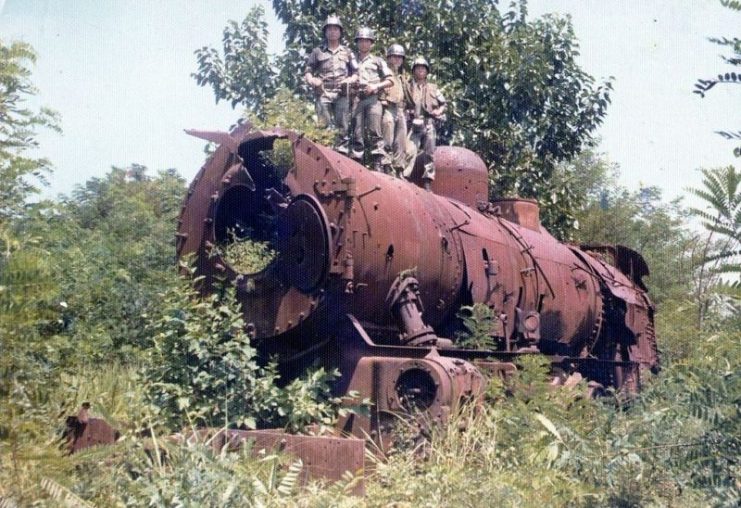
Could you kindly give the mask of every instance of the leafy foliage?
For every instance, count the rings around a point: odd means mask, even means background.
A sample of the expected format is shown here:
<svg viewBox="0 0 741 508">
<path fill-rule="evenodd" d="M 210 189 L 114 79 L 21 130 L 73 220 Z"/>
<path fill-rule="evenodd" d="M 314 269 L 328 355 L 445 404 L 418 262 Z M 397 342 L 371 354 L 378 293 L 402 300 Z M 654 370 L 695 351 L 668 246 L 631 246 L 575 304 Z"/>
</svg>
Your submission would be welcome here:
<svg viewBox="0 0 741 508">
<path fill-rule="evenodd" d="M 256 128 L 267 129 L 278 127 L 295 130 L 301 132 L 314 141 L 327 145 L 332 143 L 335 134 L 330 131 L 318 127 L 313 105 L 297 94 L 284 87 L 280 87 L 276 91 L 275 96 L 265 102 L 262 116 L 248 114 L 248 120 L 252 122 Z M 274 158 L 273 162 L 279 167 L 283 167 L 287 171 L 293 162 L 292 148 L 289 143 L 279 144 L 277 142 L 271 154 Z"/>
<path fill-rule="evenodd" d="M 222 252 L 224 260 L 238 273 L 243 274 L 247 274 L 259 272 L 269 265 L 275 258 L 277 254 L 270 244 L 270 242 L 265 242 L 255 241 L 248 238 L 242 239 L 238 238 L 233 231 L 228 231 L 229 241 L 223 248 L 218 248 L 214 252 Z"/>
<path fill-rule="evenodd" d="M 64 358 L 72 348 L 71 344 L 58 336 L 44 333 L 44 328 L 52 324 L 59 315 L 61 308 L 57 306 L 58 291 L 47 253 L 32 243 L 19 241 L 7 248 L 0 260 L 0 340 L 2 347 L 0 358 L 0 399 L 3 409 L 0 414 L 0 452 L 14 454 L 22 439 L 29 436 L 38 437 L 41 433 L 35 425 L 40 418 L 38 405 L 45 401 L 45 386 L 58 375 L 57 368 L 64 364 Z"/>
<path fill-rule="evenodd" d="M 0 41 L 0 225 L 4 225 L 7 219 L 19 214 L 28 196 L 38 192 L 37 183 L 45 183 L 44 177 L 50 170 L 50 162 L 46 159 L 29 156 L 26 154 L 39 146 L 35 138 L 37 129 L 43 127 L 58 130 L 57 115 L 49 109 L 41 108 L 37 113 L 25 106 L 25 102 L 37 92 L 30 80 L 31 71 L 27 65 L 35 63 L 36 55 L 30 45 L 20 42 L 12 42 L 8 45 Z"/>
<path fill-rule="evenodd" d="M 741 261 L 739 261 L 741 254 L 741 174 L 732 165 L 724 168 L 708 169 L 703 169 L 703 188 L 698 189 L 692 188 L 687 191 L 703 200 L 707 206 L 706 210 L 692 208 L 691 212 L 702 220 L 703 226 L 709 231 L 722 239 L 723 244 L 719 252 L 706 254 L 703 263 L 715 263 L 715 270 L 724 273 L 741 274 Z M 738 278 L 735 283 L 740 283 Z"/>
<path fill-rule="evenodd" d="M 329 397 L 329 385 L 338 373 L 327 373 L 321 368 L 309 372 L 303 377 L 293 381 L 284 389 L 277 387 L 279 376 L 276 363 L 259 364 L 256 351 L 251 344 L 233 288 L 227 285 L 220 290 L 206 296 L 201 296 L 194 287 L 195 281 L 189 277 L 181 280 L 161 296 L 161 312 L 152 318 L 150 332 L 154 342 L 141 377 L 147 388 L 147 400 L 155 421 L 172 430 L 189 425 L 201 426 L 286 427 L 296 431 L 313 422 L 331 423 L 339 401 Z"/>
<path fill-rule="evenodd" d="M 145 327 L 147 314 L 159 303 L 156 295 L 175 278 L 173 238 L 175 223 L 185 191 L 185 181 L 173 170 L 161 171 L 154 177 L 148 177 L 146 167 L 136 164 L 127 169 L 113 168 L 104 178 L 93 178 L 56 203 L 43 203 L 32 208 L 20 224 L 24 236 L 42 238 L 60 290 L 60 300 L 65 303 L 60 322 L 54 331 L 77 344 L 79 354 L 89 359 L 101 359 L 115 355 L 127 357 L 149 343 Z"/>
<path fill-rule="evenodd" d="M 648 283 L 651 296 L 659 305 L 669 298 L 682 298 L 689 294 L 693 284 L 693 275 L 699 261 L 699 238 L 685 227 L 687 215 L 678 200 L 668 204 L 662 202 L 660 190 L 652 187 L 630 192 L 608 179 L 591 192 L 595 195 L 577 215 L 580 226 L 575 238 L 582 243 L 603 243 L 624 245 L 637 251 L 645 258 L 651 272 Z"/>
<path fill-rule="evenodd" d="M 463 348 L 482 349 L 494 349 L 496 345 L 492 334 L 492 330 L 495 320 L 492 309 L 486 305 L 481 303 L 476 303 L 470 306 L 463 306 L 458 313 L 458 317 L 462 320 L 462 324 L 464 330 L 456 340 L 456 345 Z"/>
<path fill-rule="evenodd" d="M 186 503 L 196 506 L 269 506 L 296 493 L 299 485 L 298 478 L 303 466 L 300 461 L 288 463 L 284 469 L 285 459 L 271 454 L 258 459 L 250 457 L 251 449 L 247 448 L 239 453 L 227 454 L 216 453 L 205 443 L 196 441 L 179 446 L 168 446 L 162 442 L 168 460 L 159 460 L 141 449 L 133 450 L 133 457 L 124 463 L 131 473 L 122 475 L 116 479 L 116 498 L 129 506 L 139 506 L 143 500 L 154 506 L 177 506 Z"/>
<path fill-rule="evenodd" d="M 703 98 L 707 92 L 719 84 L 730 84 L 741 85 L 741 74 L 733 71 L 719 73 L 716 78 L 698 79 L 695 85 L 693 92 Z M 724 47 L 730 48 L 732 52 L 732 56 L 723 56 L 721 57 L 725 63 L 735 67 L 741 66 L 741 40 L 737 37 L 730 38 L 724 37 L 710 37 L 709 41 Z M 741 2 L 734 0 L 720 0 L 721 5 L 729 9 L 736 11 L 741 11 Z M 728 140 L 741 140 L 741 132 L 728 131 L 725 130 L 716 132 Z M 734 148 L 733 152 L 736 157 L 741 157 L 741 145 Z"/>
<path fill-rule="evenodd" d="M 266 50 L 268 30 L 264 17 L 264 9 L 260 6 L 255 6 L 249 12 L 241 24 L 231 20 L 223 32 L 223 55 L 213 48 L 204 47 L 196 51 L 199 72 L 192 74 L 199 86 L 209 86 L 213 89 L 216 101 L 227 100 L 234 107 L 238 104 L 245 106 L 255 113 L 260 113 L 266 100 L 272 97 L 275 92 L 274 82 L 276 75 Z"/>
</svg>

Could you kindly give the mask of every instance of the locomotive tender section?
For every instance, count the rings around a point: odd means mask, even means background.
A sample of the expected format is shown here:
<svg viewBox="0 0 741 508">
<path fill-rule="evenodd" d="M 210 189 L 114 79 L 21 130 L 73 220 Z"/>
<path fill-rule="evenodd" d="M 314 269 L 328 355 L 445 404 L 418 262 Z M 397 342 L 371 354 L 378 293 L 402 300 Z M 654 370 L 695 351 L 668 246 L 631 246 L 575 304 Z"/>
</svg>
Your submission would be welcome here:
<svg viewBox="0 0 741 508">
<path fill-rule="evenodd" d="M 288 359 L 323 355 L 352 370 L 363 364 L 362 356 L 416 358 L 432 348 L 442 356 L 463 358 L 467 386 L 474 386 L 468 361 L 484 357 L 511 357 L 538 352 L 570 360 L 569 366 L 604 385 L 637 389 L 639 370 L 659 368 L 651 305 L 640 278 L 649 273 L 639 254 L 622 247 L 600 246 L 585 248 L 559 243 L 539 224 L 537 204 L 531 200 L 511 199 L 488 203 L 488 170 L 479 157 L 462 147 L 440 147 L 436 153 L 437 178 L 430 193 L 414 183 L 373 171 L 290 130 L 252 131 L 241 125 L 231 133 L 191 132 L 221 144 L 191 185 L 181 213 L 177 238 L 178 256 L 196 253 L 198 269 L 209 285 L 217 276 L 234 281 L 249 331 L 262 351 Z M 476 303 L 488 304 L 495 317 L 491 332 L 498 348 L 485 354 L 455 351 L 454 338 L 461 306 Z M 243 237 L 271 243 L 277 253 L 275 260 L 257 273 L 239 273 L 225 260 L 219 246 Z M 281 170 L 266 155 L 278 140 L 290 142 L 293 164 Z M 343 386 L 356 386 L 358 372 L 343 372 Z M 355 339 L 346 338 L 348 323 Z"/>
</svg>

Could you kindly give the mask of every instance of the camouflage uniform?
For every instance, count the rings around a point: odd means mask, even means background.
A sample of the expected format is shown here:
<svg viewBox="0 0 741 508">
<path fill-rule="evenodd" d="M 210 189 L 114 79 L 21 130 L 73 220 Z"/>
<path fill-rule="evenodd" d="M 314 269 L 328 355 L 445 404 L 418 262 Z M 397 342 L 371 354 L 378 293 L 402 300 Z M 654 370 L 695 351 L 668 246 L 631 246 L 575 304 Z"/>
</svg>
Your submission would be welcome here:
<svg viewBox="0 0 741 508">
<path fill-rule="evenodd" d="M 410 147 L 416 150 L 404 174 L 405 178 L 411 176 L 416 156 L 421 153 L 425 158 L 423 180 L 429 182 L 435 179 L 434 154 L 436 146 L 436 130 L 435 123 L 437 119 L 433 115 L 433 111 L 445 105 L 446 101 L 436 85 L 425 80 L 418 82 L 413 79 L 407 85 L 406 92 L 407 108 L 413 120 L 409 133 Z M 424 59 L 417 59 L 413 66 L 424 65 L 429 71 L 429 66 Z"/>
<path fill-rule="evenodd" d="M 385 148 L 387 156 L 383 163 L 385 171 L 389 168 L 399 176 L 403 173 L 404 169 L 408 164 L 407 155 L 407 131 L 404 107 L 405 103 L 405 85 L 403 75 L 391 69 L 393 86 L 383 90 L 379 96 L 383 106 L 382 127 Z M 393 45 L 386 56 L 394 55 L 404 57 L 403 48 L 399 45 Z"/>
<path fill-rule="evenodd" d="M 336 49 L 331 50 L 326 44 L 320 47 L 314 48 L 307 59 L 305 73 L 317 77 L 322 80 L 322 86 L 315 90 L 315 103 L 316 113 L 320 123 L 324 127 L 337 129 L 337 137 L 335 143 L 337 150 L 345 154 L 349 153 L 349 128 L 350 118 L 349 85 L 340 85 L 341 81 L 349 77 L 354 73 L 355 67 L 354 55 L 348 47 L 340 44 Z"/>
</svg>

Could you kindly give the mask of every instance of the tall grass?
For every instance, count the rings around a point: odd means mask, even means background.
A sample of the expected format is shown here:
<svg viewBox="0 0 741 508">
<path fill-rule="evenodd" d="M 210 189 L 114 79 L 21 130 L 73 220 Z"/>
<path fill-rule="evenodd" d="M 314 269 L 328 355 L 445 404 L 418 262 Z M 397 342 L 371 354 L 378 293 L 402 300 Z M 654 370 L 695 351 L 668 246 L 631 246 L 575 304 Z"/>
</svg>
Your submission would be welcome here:
<svg viewBox="0 0 741 508">
<path fill-rule="evenodd" d="M 640 397 L 627 407 L 616 397 L 593 401 L 584 396 L 586 386 L 554 390 L 546 384 L 544 365 L 534 358 L 506 391 L 499 380 L 491 381 L 484 406 L 461 408 L 446 427 L 434 427 L 425 440 L 418 439 L 411 424 L 400 420 L 400 439 L 390 455 L 369 460 L 365 499 L 351 496 L 352 477 L 333 486 L 317 481 L 300 488 L 296 479 L 300 465 L 290 458 L 273 455 L 254 455 L 248 450 L 232 454 L 214 452 L 204 443 L 173 444 L 159 438 L 157 442 L 168 458 L 151 453 L 152 445 L 135 432 L 145 410 L 143 386 L 136 377 L 136 368 L 113 365 L 82 367 L 77 373 L 62 375 L 38 407 L 32 435 L 41 435 L 45 438 L 2 442 L 0 462 L 0 498 L 21 506 L 74 504 L 76 499 L 99 506 L 185 505 L 196 506 L 536 506 L 735 506 L 739 500 L 739 403 L 741 396 L 739 345 L 741 337 L 733 322 L 724 323 L 717 331 L 690 340 L 686 337 L 663 337 L 675 355 L 667 368 L 645 388 Z M 84 401 L 91 402 L 94 414 L 107 417 L 125 434 L 118 446 L 89 450 L 71 457 L 63 455 L 56 438 L 63 416 L 73 411 Z"/>
</svg>

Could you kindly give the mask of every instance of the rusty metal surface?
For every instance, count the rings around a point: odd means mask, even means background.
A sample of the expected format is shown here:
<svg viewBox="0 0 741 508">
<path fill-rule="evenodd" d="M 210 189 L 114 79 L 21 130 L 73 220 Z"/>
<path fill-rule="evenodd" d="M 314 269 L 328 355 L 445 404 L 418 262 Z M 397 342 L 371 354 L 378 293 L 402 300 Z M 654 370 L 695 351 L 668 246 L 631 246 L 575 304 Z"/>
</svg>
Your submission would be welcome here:
<svg viewBox="0 0 741 508">
<path fill-rule="evenodd" d="M 370 395 L 377 409 L 390 405 L 400 369 L 411 362 L 427 362 L 424 367 L 434 373 L 437 360 L 423 360 L 435 344 L 443 357 L 471 360 L 494 357 L 508 363 L 521 354 L 540 353 L 571 361 L 564 364 L 600 385 L 638 389 L 641 369 L 659 368 L 652 307 L 640 278 L 649 272 L 639 254 L 619 246 L 578 247 L 561 244 L 540 225 L 537 202 L 513 198 L 488 204 L 488 169 L 477 155 L 461 147 L 439 147 L 436 152 L 437 177 L 429 193 L 416 184 L 373 171 L 290 130 L 252 131 L 245 124 L 228 133 L 194 133 L 209 140 L 225 139 L 193 182 L 181 213 L 177 238 L 178 255 L 195 254 L 206 283 L 223 276 L 235 283 L 248 328 L 263 355 L 278 355 L 287 376 L 296 375 L 314 359 L 342 368 L 337 393 L 353 388 Z M 258 273 L 238 273 L 218 252 L 229 240 L 226 230 L 245 230 L 252 239 L 270 242 L 277 251 L 276 260 Z M 496 347 L 487 353 L 455 350 L 455 336 L 461 325 L 456 315 L 462 306 L 477 302 L 487 304 L 494 314 L 491 335 Z M 293 162 L 285 171 L 274 166 L 266 156 L 279 138 L 291 144 Z M 390 289 L 410 275 L 415 280 L 415 295 L 389 300 Z M 446 381 L 440 378 L 437 394 L 441 406 L 455 406 L 457 391 L 444 389 Z M 391 365 L 397 374 L 380 375 Z M 359 425 L 365 431 L 378 430 L 374 425 Z M 451 384 L 468 378 L 455 376 Z"/>
<path fill-rule="evenodd" d="M 436 194 L 454 199 L 474 209 L 481 203 L 488 202 L 488 173 L 486 165 L 480 157 L 473 152 L 462 147 L 440 146 L 435 150 L 435 164 L 436 176 L 432 184 L 432 190 Z"/>
<path fill-rule="evenodd" d="M 318 435 L 301 435 L 289 434 L 278 429 L 262 430 L 246 430 L 205 428 L 189 434 L 177 434 L 167 437 L 169 441 L 177 443 L 192 439 L 209 444 L 216 453 L 224 449 L 231 452 L 239 450 L 249 443 L 251 452 L 255 457 L 276 452 L 283 453 L 293 459 L 300 459 L 302 463 L 300 479 L 302 485 L 312 480 L 340 481 L 349 471 L 355 479 L 352 488 L 353 494 L 362 496 L 364 492 L 364 478 L 365 440 L 349 437 Z M 120 435 L 106 420 L 88 417 L 89 406 L 81 409 L 77 416 L 69 416 L 66 421 L 67 428 L 64 435 L 66 441 L 65 445 L 69 453 L 75 453 L 90 447 L 115 444 Z"/>
<path fill-rule="evenodd" d="M 69 453 L 74 453 L 83 449 L 101 445 L 109 445 L 114 443 L 120 438 L 120 433 L 103 419 L 91 417 L 89 415 L 90 405 L 85 403 L 76 416 L 68 416 L 66 420 L 66 428 L 63 435 L 65 441 L 65 445 Z"/>
<path fill-rule="evenodd" d="M 498 199 L 492 202 L 490 212 L 493 215 L 500 216 L 512 223 L 520 225 L 536 232 L 540 231 L 541 226 L 539 216 L 539 208 L 537 202 L 531 199 L 517 198 L 510 198 L 506 199 Z"/>
<path fill-rule="evenodd" d="M 308 481 L 317 479 L 333 481 L 340 481 L 349 471 L 357 480 L 352 491 L 355 495 L 364 495 L 365 447 L 365 440 L 351 437 L 300 435 L 289 434 L 280 430 L 242 430 L 206 429 L 199 432 L 199 440 L 207 439 L 214 450 L 219 451 L 226 447 L 228 451 L 236 451 L 249 444 L 252 455 L 270 454 L 276 452 L 283 453 L 294 459 L 300 459 L 303 465 L 300 475 L 301 483 L 305 485 Z"/>
</svg>

